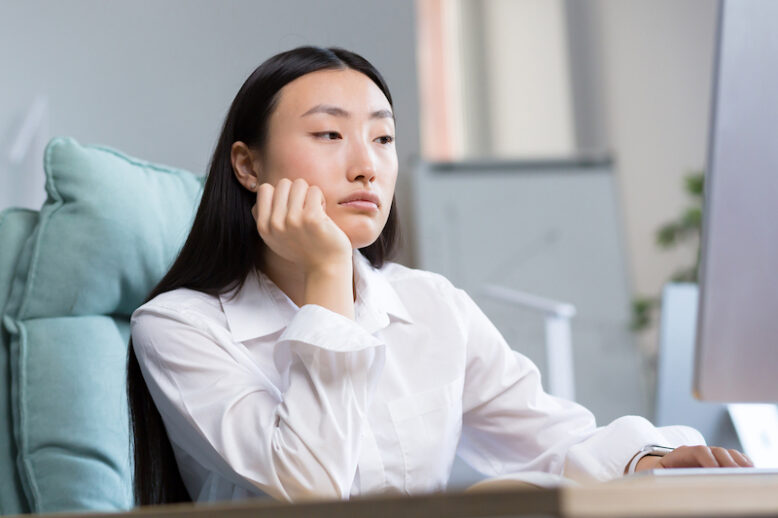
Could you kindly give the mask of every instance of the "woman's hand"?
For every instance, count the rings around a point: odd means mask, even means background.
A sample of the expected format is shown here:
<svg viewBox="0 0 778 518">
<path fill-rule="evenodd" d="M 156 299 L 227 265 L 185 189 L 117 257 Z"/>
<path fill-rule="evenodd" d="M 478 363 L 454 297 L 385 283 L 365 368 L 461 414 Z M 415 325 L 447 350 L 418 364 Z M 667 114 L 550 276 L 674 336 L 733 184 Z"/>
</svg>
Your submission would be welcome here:
<svg viewBox="0 0 778 518">
<path fill-rule="evenodd" d="M 351 243 L 348 237 L 325 212 L 326 202 L 320 189 L 316 186 L 311 186 L 303 179 L 290 180 L 284 177 L 274 186 L 267 183 L 260 184 L 257 194 L 257 202 L 252 208 L 252 214 L 256 222 L 259 235 L 272 251 L 287 260 L 299 265 L 306 273 L 326 269 L 332 265 L 351 261 L 352 255 Z"/>
<path fill-rule="evenodd" d="M 651 469 L 674 468 L 706 467 L 753 467 L 751 460 L 742 453 L 736 450 L 719 447 L 700 446 L 680 446 L 663 457 L 653 456 L 645 456 L 636 464 L 635 471 L 641 471 Z"/>
</svg>

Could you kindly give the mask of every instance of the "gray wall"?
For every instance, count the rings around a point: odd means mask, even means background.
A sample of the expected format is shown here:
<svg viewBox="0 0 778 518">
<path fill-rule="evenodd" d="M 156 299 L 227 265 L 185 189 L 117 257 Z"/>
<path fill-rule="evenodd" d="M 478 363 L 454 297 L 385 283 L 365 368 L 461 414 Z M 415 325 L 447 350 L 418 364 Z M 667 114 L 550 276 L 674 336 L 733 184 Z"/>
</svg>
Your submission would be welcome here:
<svg viewBox="0 0 778 518">
<path fill-rule="evenodd" d="M 394 0 L 390 3 L 371 0 L 286 1 L 210 0 L 123 1 L 73 0 L 65 2 L 49 0 L 0 0 L 0 176 L 0 209 L 26 199 L 23 192 L 12 192 L 27 183 L 9 175 L 22 173 L 7 164 L 8 147 L 19 121 L 39 93 L 49 97 L 50 135 L 69 135 L 84 143 L 97 143 L 112 146 L 135 156 L 204 173 L 227 107 L 245 78 L 261 62 L 275 53 L 303 44 L 334 45 L 357 51 L 373 63 L 384 75 L 394 96 L 400 166 L 397 194 L 401 220 L 409 222 L 409 161 L 419 153 L 418 107 L 415 44 L 415 13 L 413 0 Z M 405 250 L 399 260 L 409 263 L 410 251 Z"/>
<path fill-rule="evenodd" d="M 610 150 L 616 159 L 635 292 L 655 295 L 675 270 L 693 263 L 696 250 L 692 247 L 664 251 L 656 247 L 654 233 L 661 225 L 676 218 L 690 202 L 683 188 L 683 176 L 704 167 L 707 142 L 718 4 L 713 0 L 571 0 L 567 3 L 571 38 L 571 62 L 576 63 L 573 76 L 579 146 Z"/>
<path fill-rule="evenodd" d="M 694 264 L 697 244 L 692 242 L 670 250 L 656 246 L 655 233 L 660 226 L 677 218 L 691 202 L 683 187 L 683 176 L 704 168 L 708 133 L 718 3 L 714 0 L 566 0 L 578 148 L 607 149 L 614 157 L 627 242 L 630 277 L 634 294 L 656 296 L 675 271 Z M 658 328 L 656 319 L 653 326 L 639 335 L 639 347 L 651 358 L 655 357 L 658 343 Z M 653 373 L 646 372 L 649 388 L 654 384 Z"/>
</svg>

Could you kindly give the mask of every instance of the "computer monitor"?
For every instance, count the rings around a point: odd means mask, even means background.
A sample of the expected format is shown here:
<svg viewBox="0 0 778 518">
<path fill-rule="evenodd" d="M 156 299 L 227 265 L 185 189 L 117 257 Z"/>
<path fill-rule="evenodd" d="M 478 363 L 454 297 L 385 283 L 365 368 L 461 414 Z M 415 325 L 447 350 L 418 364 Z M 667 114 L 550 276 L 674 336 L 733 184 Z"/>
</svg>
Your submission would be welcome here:
<svg viewBox="0 0 778 518">
<path fill-rule="evenodd" d="M 694 393 L 698 399 L 725 402 L 778 402 L 778 0 L 734 0 L 720 3 L 705 190 L 695 362 Z"/>
</svg>

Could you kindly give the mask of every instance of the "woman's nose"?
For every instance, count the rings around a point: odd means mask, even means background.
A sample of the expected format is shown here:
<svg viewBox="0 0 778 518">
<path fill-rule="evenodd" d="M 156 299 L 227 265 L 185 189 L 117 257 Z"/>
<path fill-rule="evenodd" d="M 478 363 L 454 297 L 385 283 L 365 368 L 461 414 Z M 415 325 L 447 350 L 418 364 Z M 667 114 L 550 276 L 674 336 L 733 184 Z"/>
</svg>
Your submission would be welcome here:
<svg viewBox="0 0 778 518">
<path fill-rule="evenodd" d="M 348 181 L 355 181 L 361 180 L 370 183 L 376 180 L 376 171 L 375 158 L 371 152 L 368 145 L 364 144 L 354 144 L 351 150 L 348 169 Z"/>
</svg>

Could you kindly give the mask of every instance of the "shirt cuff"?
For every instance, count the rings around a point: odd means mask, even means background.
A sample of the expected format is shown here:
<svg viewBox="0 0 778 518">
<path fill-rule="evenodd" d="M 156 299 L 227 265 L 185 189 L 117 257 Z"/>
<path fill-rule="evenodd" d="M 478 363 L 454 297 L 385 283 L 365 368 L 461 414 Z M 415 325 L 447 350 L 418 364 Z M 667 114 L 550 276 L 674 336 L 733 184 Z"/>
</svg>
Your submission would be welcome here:
<svg viewBox="0 0 778 518">
<path fill-rule="evenodd" d="M 372 335 L 356 322 L 340 314 L 316 304 L 305 304 L 296 314 L 279 338 L 279 343 L 288 342 L 298 342 L 335 352 L 352 352 L 383 345 L 382 341 Z"/>
<path fill-rule="evenodd" d="M 706 444 L 703 437 L 696 429 L 686 426 L 676 426 L 656 427 L 643 417 L 637 416 L 625 416 L 615 420 L 605 427 L 599 429 L 587 440 L 570 448 L 567 457 L 564 475 L 578 481 L 604 481 L 622 476 L 631 458 L 647 444 L 655 444 L 674 448 L 684 445 Z"/>
</svg>

